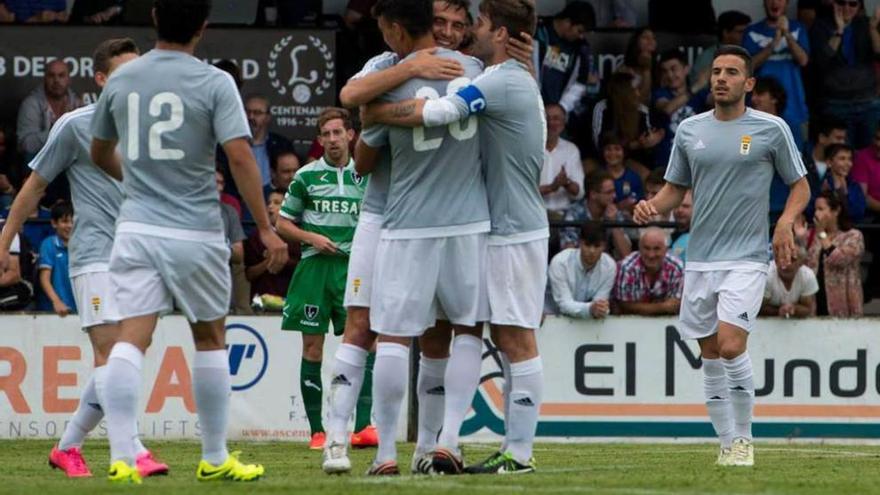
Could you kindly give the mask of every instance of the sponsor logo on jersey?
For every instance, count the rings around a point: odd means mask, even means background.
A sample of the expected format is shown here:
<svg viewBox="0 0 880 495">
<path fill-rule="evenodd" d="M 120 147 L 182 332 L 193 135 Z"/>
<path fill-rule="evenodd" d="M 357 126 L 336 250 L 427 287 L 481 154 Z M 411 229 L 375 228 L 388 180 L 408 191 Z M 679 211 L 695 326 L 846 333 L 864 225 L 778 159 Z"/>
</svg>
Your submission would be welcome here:
<svg viewBox="0 0 880 495">
<path fill-rule="evenodd" d="M 355 215 L 359 214 L 359 209 L 360 205 L 359 200 L 353 199 L 311 199 L 311 209 L 319 213 L 332 213 L 351 214 Z"/>
<path fill-rule="evenodd" d="M 751 136 L 746 135 L 741 137 L 740 150 L 740 155 L 749 155 L 750 147 L 752 140 Z"/>
</svg>

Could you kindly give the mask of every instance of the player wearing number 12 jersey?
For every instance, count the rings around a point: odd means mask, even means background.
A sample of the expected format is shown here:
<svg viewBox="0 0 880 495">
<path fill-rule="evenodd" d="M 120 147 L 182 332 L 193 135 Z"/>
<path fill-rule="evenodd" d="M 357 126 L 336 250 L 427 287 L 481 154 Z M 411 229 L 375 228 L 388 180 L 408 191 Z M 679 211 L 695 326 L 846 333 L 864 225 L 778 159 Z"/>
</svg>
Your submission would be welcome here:
<svg viewBox="0 0 880 495">
<path fill-rule="evenodd" d="M 226 449 L 230 380 L 225 344 L 225 319 L 231 286 L 228 267 L 229 249 L 225 242 L 215 181 L 214 147 L 220 142 L 230 160 L 231 172 L 252 214 L 269 255 L 269 271 L 278 271 L 287 260 L 287 246 L 272 230 L 262 197 L 261 179 L 248 140 L 250 133 L 239 94 L 231 76 L 200 61 L 192 55 L 204 31 L 210 11 L 210 0 L 155 0 L 153 14 L 159 36 L 155 49 L 116 71 L 106 85 L 92 116 L 92 157 L 95 164 L 122 181 L 125 195 L 120 211 L 110 262 L 111 281 L 117 288 L 121 324 L 120 335 L 108 358 L 105 408 L 111 449 L 110 481 L 141 483 L 134 465 L 135 423 L 143 360 L 159 315 L 172 311 L 175 302 L 190 322 L 196 348 L 192 372 L 192 386 L 201 429 L 202 457 L 196 473 L 198 480 L 253 480 L 263 475 L 263 466 L 243 464 Z M 115 150 L 119 143 L 123 161 L 120 167 Z"/>
<path fill-rule="evenodd" d="M 391 153 L 390 185 L 376 260 L 370 311 L 371 328 L 380 335 L 374 374 L 374 411 L 381 445 L 369 474 L 394 474 L 398 472 L 395 447 L 396 427 L 407 376 L 410 337 L 419 336 L 435 324 L 439 311 L 451 322 L 457 333 L 446 375 L 446 414 L 456 426 L 450 429 L 449 442 L 456 449 L 460 427 L 477 387 L 482 346 L 475 325 L 488 316 L 483 267 L 489 220 L 487 199 L 478 157 L 479 145 L 476 119 L 467 118 L 440 129 L 411 129 L 377 126 L 363 131 L 356 164 L 359 172 L 370 172 L 370 160 L 363 157 L 387 145 Z M 431 1 L 379 0 L 373 9 L 386 42 L 400 57 L 411 57 L 415 51 L 436 46 L 431 31 L 434 9 Z M 464 68 L 464 77 L 449 81 L 413 79 L 385 95 L 384 99 L 394 101 L 416 97 L 438 98 L 466 84 L 482 70 L 478 61 L 451 50 L 438 49 L 436 55 L 457 60 Z"/>
</svg>

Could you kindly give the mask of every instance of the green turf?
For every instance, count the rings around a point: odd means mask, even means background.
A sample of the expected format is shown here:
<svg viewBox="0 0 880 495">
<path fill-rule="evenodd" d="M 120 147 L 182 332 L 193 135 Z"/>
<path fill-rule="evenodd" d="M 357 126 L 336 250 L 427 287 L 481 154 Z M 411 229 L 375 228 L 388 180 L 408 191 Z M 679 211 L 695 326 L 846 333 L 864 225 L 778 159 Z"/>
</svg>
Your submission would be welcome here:
<svg viewBox="0 0 880 495">
<path fill-rule="evenodd" d="M 159 456 L 171 465 L 172 473 L 169 477 L 149 478 L 141 487 L 130 487 L 136 493 L 177 494 L 276 493 L 354 495 L 370 493 L 412 493 L 420 495 L 448 493 L 457 495 L 599 493 L 645 495 L 684 493 L 699 495 L 707 493 L 744 494 L 880 493 L 880 446 L 850 446 L 758 444 L 756 450 L 757 468 L 714 468 L 715 447 L 707 444 L 540 444 L 536 449 L 539 473 L 528 475 L 499 477 L 491 476 L 368 478 L 363 475 L 373 455 L 373 450 L 353 452 L 354 474 L 329 477 L 320 471 L 320 452 L 310 451 L 302 444 L 282 443 L 235 443 L 232 448 L 244 450 L 243 461 L 261 461 L 266 467 L 266 477 L 254 483 L 197 483 L 193 474 L 199 445 L 187 442 L 149 442 Z M 59 472 L 48 469 L 46 457 L 52 441 L 0 441 L 0 493 L 81 494 L 119 493 L 126 488 L 112 485 L 103 478 L 108 454 L 107 442 L 89 441 L 84 452 L 96 476 L 90 479 L 68 480 Z M 466 453 L 470 460 L 479 460 L 492 451 L 490 445 L 466 445 Z M 401 471 L 408 470 L 412 445 L 400 445 Z"/>
</svg>

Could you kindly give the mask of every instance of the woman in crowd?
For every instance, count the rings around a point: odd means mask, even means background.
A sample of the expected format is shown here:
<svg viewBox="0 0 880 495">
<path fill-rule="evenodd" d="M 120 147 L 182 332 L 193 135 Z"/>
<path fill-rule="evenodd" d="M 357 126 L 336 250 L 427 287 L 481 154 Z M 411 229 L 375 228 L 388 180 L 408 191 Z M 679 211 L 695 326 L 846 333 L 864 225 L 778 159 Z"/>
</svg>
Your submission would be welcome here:
<svg viewBox="0 0 880 495">
<path fill-rule="evenodd" d="M 646 27 L 636 30 L 631 36 L 627 45 L 624 57 L 624 64 L 617 70 L 635 76 L 635 84 L 639 91 L 639 100 L 642 104 L 649 105 L 652 93 L 657 47 L 656 37 L 651 29 Z"/>
<path fill-rule="evenodd" d="M 853 149 L 845 144 L 831 144 L 826 150 L 826 161 L 829 169 L 822 184 L 821 191 L 834 191 L 841 200 L 846 202 L 847 211 L 851 220 L 855 223 L 859 223 L 864 219 L 866 211 L 866 201 L 864 190 L 861 185 L 853 180 L 850 173 L 853 166 Z"/>
<path fill-rule="evenodd" d="M 819 291 L 816 296 L 817 315 L 821 316 L 854 317 L 863 315 L 863 297 L 860 264 L 864 251 L 864 241 L 862 233 L 853 227 L 845 205 L 834 191 L 822 191 L 815 201 L 814 229 L 811 235 L 808 264 L 816 274 L 819 285 Z"/>
</svg>

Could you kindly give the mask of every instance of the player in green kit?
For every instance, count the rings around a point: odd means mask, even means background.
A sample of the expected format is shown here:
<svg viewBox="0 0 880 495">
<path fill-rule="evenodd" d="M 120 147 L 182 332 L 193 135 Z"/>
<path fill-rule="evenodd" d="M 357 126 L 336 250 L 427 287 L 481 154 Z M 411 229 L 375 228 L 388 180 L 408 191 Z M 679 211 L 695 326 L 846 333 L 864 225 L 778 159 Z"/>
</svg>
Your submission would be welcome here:
<svg viewBox="0 0 880 495">
<path fill-rule="evenodd" d="M 343 304 L 349 257 L 367 180 L 356 173 L 349 149 L 354 133 L 348 111 L 340 108 L 326 108 L 318 118 L 319 140 L 325 150 L 324 157 L 298 170 L 285 198 L 276 227 L 283 238 L 303 243 L 302 261 L 298 264 L 290 283 L 283 313 L 282 329 L 302 332 L 303 348 L 300 375 L 300 388 L 311 430 L 310 449 L 323 449 L 325 438 L 322 417 L 322 394 L 321 367 L 324 339 L 332 320 L 334 335 L 343 335 L 346 312 Z M 378 440 L 374 429 L 370 424 L 372 387 L 364 386 L 359 396 L 352 445 L 357 446 L 375 446 Z M 372 359 L 368 359 L 367 374 L 372 374 Z"/>
</svg>

